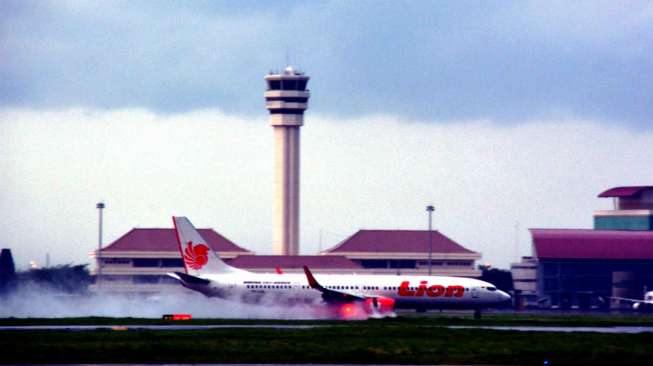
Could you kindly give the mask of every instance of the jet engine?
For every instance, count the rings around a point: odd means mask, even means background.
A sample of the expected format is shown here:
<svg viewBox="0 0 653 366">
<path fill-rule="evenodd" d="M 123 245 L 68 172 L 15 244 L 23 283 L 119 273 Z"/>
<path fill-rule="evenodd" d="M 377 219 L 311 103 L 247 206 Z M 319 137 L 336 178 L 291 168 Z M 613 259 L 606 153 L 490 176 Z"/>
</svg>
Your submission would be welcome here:
<svg viewBox="0 0 653 366">
<path fill-rule="evenodd" d="M 393 317 L 397 315 L 394 312 L 395 304 L 395 300 L 391 298 L 385 297 L 374 297 L 366 299 L 365 304 L 365 308 L 367 312 L 370 316 L 377 317 Z"/>
</svg>

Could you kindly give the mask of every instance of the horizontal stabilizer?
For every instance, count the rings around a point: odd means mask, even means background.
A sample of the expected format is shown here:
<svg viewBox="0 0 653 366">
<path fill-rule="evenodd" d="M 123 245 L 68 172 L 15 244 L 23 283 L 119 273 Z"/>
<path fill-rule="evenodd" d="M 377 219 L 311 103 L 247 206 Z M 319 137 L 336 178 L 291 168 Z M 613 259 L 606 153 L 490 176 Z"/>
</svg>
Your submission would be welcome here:
<svg viewBox="0 0 653 366">
<path fill-rule="evenodd" d="M 185 283 L 195 285 L 207 285 L 211 282 L 210 281 L 205 279 L 194 276 L 179 272 L 174 272 L 174 273 L 178 278 L 180 280 Z"/>
</svg>

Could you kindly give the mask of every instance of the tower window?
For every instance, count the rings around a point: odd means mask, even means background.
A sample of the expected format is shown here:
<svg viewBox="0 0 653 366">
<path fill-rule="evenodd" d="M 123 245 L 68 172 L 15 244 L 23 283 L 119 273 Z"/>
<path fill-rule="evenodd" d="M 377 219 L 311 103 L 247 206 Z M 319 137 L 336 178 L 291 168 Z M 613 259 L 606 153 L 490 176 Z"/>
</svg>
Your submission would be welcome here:
<svg viewBox="0 0 653 366">
<path fill-rule="evenodd" d="M 281 109 L 271 109 L 269 110 L 270 114 L 296 114 L 301 115 L 305 112 L 304 111 L 303 109 L 292 109 L 285 108 Z"/>
<path fill-rule="evenodd" d="M 281 81 L 279 80 L 269 80 L 268 82 L 268 86 L 269 90 L 280 90 L 281 88 Z"/>
<path fill-rule="evenodd" d="M 282 89 L 285 90 L 297 90 L 297 80 L 282 80 Z"/>
<path fill-rule="evenodd" d="M 280 101 L 292 103 L 306 103 L 309 99 L 305 97 L 268 97 L 267 96 L 266 101 Z"/>
</svg>

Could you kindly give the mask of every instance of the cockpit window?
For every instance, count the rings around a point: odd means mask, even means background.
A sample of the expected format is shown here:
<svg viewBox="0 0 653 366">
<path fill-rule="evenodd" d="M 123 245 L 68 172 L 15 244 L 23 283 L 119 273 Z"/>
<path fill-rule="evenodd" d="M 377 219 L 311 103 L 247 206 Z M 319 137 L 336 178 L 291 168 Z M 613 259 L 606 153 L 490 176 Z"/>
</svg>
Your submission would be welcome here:
<svg viewBox="0 0 653 366">
<path fill-rule="evenodd" d="M 488 287 L 486 288 L 490 291 L 495 291 L 498 290 L 494 287 Z"/>
</svg>

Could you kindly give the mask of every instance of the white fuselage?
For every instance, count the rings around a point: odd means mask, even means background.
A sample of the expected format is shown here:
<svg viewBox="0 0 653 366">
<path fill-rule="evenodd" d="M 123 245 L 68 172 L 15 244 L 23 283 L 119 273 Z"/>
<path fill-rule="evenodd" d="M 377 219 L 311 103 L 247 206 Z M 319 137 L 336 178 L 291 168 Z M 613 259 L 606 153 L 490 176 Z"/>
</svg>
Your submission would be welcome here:
<svg viewBox="0 0 653 366">
<path fill-rule="evenodd" d="M 370 298 L 381 297 L 394 299 L 396 308 L 414 308 L 418 309 L 437 308 L 462 308 L 475 309 L 497 305 L 510 299 L 509 295 L 495 288 L 492 284 L 474 279 L 454 277 L 432 276 L 370 275 L 338 275 L 323 274 L 314 276 L 324 288 L 347 294 Z M 247 272 L 233 273 L 201 276 L 210 281 L 209 286 L 186 286 L 203 292 L 209 296 L 238 299 L 250 302 L 257 302 L 267 299 L 287 303 L 313 303 L 322 299 L 322 292 L 310 287 L 305 274 L 262 274 Z"/>
</svg>

